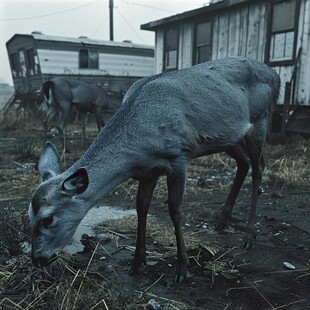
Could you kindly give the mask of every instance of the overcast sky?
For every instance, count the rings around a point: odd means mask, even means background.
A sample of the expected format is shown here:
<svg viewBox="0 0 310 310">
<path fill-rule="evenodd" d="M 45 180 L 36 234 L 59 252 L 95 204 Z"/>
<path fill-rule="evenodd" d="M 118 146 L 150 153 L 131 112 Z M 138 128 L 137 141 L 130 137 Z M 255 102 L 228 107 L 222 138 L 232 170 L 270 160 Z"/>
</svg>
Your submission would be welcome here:
<svg viewBox="0 0 310 310">
<path fill-rule="evenodd" d="M 39 31 L 49 35 L 56 35 L 72 37 L 77 37 L 82 35 L 97 39 L 109 40 L 109 0 L 0 0 L 0 82 L 6 82 L 12 85 L 12 81 L 6 47 L 6 43 L 15 33 L 24 34 L 29 34 L 33 31 Z M 155 20 L 200 7 L 208 3 L 208 0 L 118 0 L 114 0 L 114 41 L 130 40 L 136 43 L 140 43 L 154 45 L 154 32 L 140 30 L 140 25 Z"/>
</svg>

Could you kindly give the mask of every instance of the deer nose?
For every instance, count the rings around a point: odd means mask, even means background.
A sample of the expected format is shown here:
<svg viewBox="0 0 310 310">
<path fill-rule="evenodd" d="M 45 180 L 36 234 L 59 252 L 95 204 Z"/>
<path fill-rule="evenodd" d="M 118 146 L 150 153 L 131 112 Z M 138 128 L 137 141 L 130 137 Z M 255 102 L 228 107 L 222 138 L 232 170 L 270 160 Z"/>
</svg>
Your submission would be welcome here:
<svg viewBox="0 0 310 310">
<path fill-rule="evenodd" d="M 52 260 L 57 256 L 55 255 L 52 257 L 46 257 L 40 256 L 36 257 L 32 255 L 32 261 L 34 266 L 37 267 L 42 267 L 47 266 L 50 262 L 51 264 Z"/>
</svg>

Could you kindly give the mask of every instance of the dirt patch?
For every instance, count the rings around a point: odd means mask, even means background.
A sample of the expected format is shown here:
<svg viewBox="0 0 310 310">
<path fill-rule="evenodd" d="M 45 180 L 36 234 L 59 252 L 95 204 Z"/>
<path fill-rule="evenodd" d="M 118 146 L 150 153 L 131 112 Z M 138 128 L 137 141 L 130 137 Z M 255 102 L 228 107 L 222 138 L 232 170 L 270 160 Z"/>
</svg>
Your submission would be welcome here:
<svg viewBox="0 0 310 310">
<path fill-rule="evenodd" d="M 310 250 L 309 147 L 309 141 L 299 140 L 287 146 L 267 146 L 267 167 L 264 179 L 264 193 L 259 197 L 256 228 L 257 237 L 252 249 L 245 251 L 239 248 L 248 214 L 250 195 L 250 177 L 240 194 L 230 225 L 222 232 L 215 231 L 216 218 L 228 192 L 235 170 L 235 164 L 225 156 L 215 155 L 205 159 L 196 160 L 190 165 L 187 188 L 184 199 L 184 233 L 190 262 L 189 277 L 184 283 L 174 283 L 176 260 L 176 249 L 174 235 L 166 204 L 165 178 L 161 180 L 155 192 L 148 223 L 147 238 L 148 261 L 138 276 L 128 276 L 135 244 L 136 217 L 128 217 L 121 220 L 105 222 L 97 227 L 98 236 L 90 239 L 83 253 L 74 256 L 64 255 L 53 265 L 44 272 L 33 267 L 28 254 L 20 252 L 9 252 L 10 241 L 1 241 L 3 246 L 0 262 L 0 306 L 4 309 L 295 309 L 310 309 Z M 10 225 L 15 226 L 10 234 L 20 234 L 19 238 L 11 239 L 13 243 L 25 246 L 29 238 L 26 225 L 23 221 L 12 223 L 10 218 L 26 216 L 29 199 L 38 181 L 36 166 L 43 143 L 43 135 L 40 128 L 28 126 L 26 130 L 1 130 L 0 135 L 0 199 L 2 235 L 6 233 Z M 104 199 L 101 203 L 125 209 L 133 208 L 137 186 L 135 182 L 129 181 L 116 189 Z M 67 129 L 66 142 L 70 153 L 64 154 L 64 165 L 68 168 L 84 151 L 81 146 L 80 130 L 78 126 Z M 93 129 L 88 136 L 89 144 L 96 133 Z M 61 148 L 60 140 L 55 137 L 54 142 Z"/>
</svg>

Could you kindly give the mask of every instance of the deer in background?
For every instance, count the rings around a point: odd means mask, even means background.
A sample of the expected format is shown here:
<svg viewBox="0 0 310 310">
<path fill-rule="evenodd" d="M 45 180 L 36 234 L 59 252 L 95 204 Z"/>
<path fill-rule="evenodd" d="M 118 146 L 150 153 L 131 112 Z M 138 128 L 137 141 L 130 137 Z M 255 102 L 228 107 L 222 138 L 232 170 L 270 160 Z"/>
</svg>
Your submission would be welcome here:
<svg viewBox="0 0 310 310">
<path fill-rule="evenodd" d="M 44 122 L 45 132 L 46 137 L 51 124 L 58 115 L 57 123 L 57 127 L 60 137 L 63 138 L 63 131 L 67 123 L 73 107 L 79 112 L 82 118 L 82 140 L 84 146 L 86 126 L 86 112 L 94 113 L 98 129 L 98 133 L 105 124 L 102 117 L 103 113 L 113 114 L 120 105 L 122 100 L 121 96 L 118 98 L 112 95 L 109 95 L 101 86 L 82 82 L 78 80 L 63 78 L 59 77 L 43 83 L 42 90 L 48 108 L 46 118 Z"/>
<path fill-rule="evenodd" d="M 255 233 L 254 229 L 257 200 L 264 167 L 262 148 L 266 138 L 269 112 L 278 95 L 280 82 L 277 73 L 266 65 L 248 58 L 237 57 L 203 63 L 189 68 L 156 75 L 142 79 L 133 84 L 124 97 L 122 105 L 110 119 L 85 153 L 73 166 L 61 173 L 59 154 L 52 143 L 47 142 L 39 161 L 39 170 L 41 182 L 33 194 L 29 209 L 32 232 L 32 259 L 35 266 L 43 266 L 51 262 L 71 239 L 78 225 L 90 208 L 98 204 L 100 200 L 118 185 L 130 178 L 138 179 L 139 183 L 136 200 L 138 219 L 136 249 L 130 273 L 136 274 L 146 258 L 146 222 L 153 192 L 160 176 L 164 173 L 167 177 L 169 213 L 175 228 L 177 251 L 177 260 L 176 281 L 182 281 L 186 277 L 188 262 L 182 231 L 182 216 L 181 207 L 186 181 L 187 168 L 190 160 L 194 158 L 220 152 L 225 152 L 235 159 L 238 167 L 236 176 L 226 201 L 222 209 L 218 229 L 224 228 L 231 216 L 232 209 L 250 166 L 252 167 L 252 192 L 249 217 L 242 245 L 246 249 L 252 245 Z"/>
</svg>

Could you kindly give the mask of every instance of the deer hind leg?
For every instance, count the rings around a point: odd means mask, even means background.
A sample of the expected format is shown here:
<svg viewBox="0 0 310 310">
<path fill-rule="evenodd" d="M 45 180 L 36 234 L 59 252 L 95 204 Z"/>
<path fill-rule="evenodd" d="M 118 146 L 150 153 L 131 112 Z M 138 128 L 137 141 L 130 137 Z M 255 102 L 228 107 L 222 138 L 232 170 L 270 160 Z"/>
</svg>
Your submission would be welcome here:
<svg viewBox="0 0 310 310">
<path fill-rule="evenodd" d="M 85 113 L 80 113 L 80 115 L 82 123 L 82 146 L 84 150 L 86 147 L 86 128 L 87 114 Z"/>
<path fill-rule="evenodd" d="M 137 235 L 136 246 L 134 258 L 131 268 L 130 273 L 131 275 L 137 274 L 142 263 L 146 264 L 146 228 L 147 216 L 151 201 L 154 190 L 158 181 L 158 177 L 148 180 L 143 180 L 139 182 L 138 190 L 136 200 L 136 205 L 138 218 Z"/>
<path fill-rule="evenodd" d="M 243 241 L 241 245 L 243 248 L 247 249 L 251 247 L 255 236 L 255 229 L 256 213 L 257 199 L 260 192 L 262 179 L 262 175 L 265 164 L 262 152 L 262 148 L 264 141 L 259 139 L 255 139 L 255 136 L 247 136 L 245 139 L 252 169 L 252 189 L 250 211 L 246 231 Z"/>
<path fill-rule="evenodd" d="M 235 202 L 242 186 L 249 170 L 250 164 L 245 146 L 245 145 L 240 143 L 240 144 L 225 152 L 236 161 L 237 165 L 237 172 L 233 182 L 233 184 L 228 195 L 225 203 L 221 211 L 216 229 L 220 230 L 224 229 L 228 222 L 231 218 L 232 214 L 232 210 L 235 204 Z"/>
<path fill-rule="evenodd" d="M 97 126 L 98 132 L 102 129 L 101 128 L 105 126 L 105 122 L 104 122 L 102 114 L 103 112 L 101 108 L 100 107 L 96 107 L 95 113 L 95 117 Z"/>
<path fill-rule="evenodd" d="M 186 179 L 186 170 L 184 169 L 181 171 L 167 174 L 168 196 L 168 201 L 169 213 L 174 226 L 176 238 L 177 248 L 177 267 L 175 281 L 177 282 L 181 282 L 185 280 L 187 271 L 188 264 L 188 260 L 185 247 L 182 230 L 182 217 L 181 208 L 184 191 L 185 187 Z"/>
</svg>

